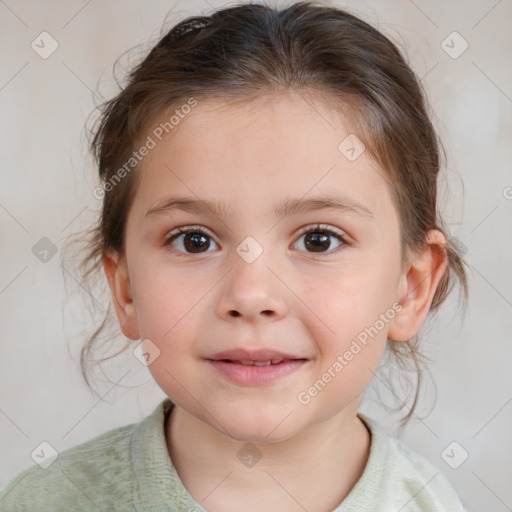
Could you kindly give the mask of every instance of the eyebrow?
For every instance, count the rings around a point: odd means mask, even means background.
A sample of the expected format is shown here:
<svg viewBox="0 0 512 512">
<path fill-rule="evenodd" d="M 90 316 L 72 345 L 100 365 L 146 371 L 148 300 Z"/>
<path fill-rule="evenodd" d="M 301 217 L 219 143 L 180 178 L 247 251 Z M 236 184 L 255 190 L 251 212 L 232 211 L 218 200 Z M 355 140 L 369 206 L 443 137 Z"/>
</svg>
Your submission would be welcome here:
<svg viewBox="0 0 512 512">
<path fill-rule="evenodd" d="M 358 201 L 341 194 L 322 194 L 307 199 L 297 198 L 287 198 L 274 205 L 273 212 L 276 217 L 280 217 L 320 210 L 333 210 L 370 219 L 374 218 L 373 213 L 364 205 Z M 213 201 L 198 199 L 192 197 L 172 196 L 147 211 L 145 217 L 146 218 L 156 214 L 167 214 L 173 211 L 178 210 L 194 213 L 212 213 L 219 217 L 230 217 L 235 215 L 224 203 L 217 200 Z"/>
</svg>

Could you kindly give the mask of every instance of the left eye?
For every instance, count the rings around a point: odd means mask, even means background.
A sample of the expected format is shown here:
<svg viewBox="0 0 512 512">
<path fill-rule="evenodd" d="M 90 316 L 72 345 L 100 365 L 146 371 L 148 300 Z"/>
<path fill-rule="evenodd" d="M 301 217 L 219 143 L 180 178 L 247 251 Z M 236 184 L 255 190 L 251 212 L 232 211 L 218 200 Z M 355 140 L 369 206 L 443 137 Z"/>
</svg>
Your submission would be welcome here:
<svg viewBox="0 0 512 512">
<path fill-rule="evenodd" d="M 309 228 L 300 235 L 298 243 L 304 237 L 302 244 L 308 252 L 322 253 L 333 252 L 331 249 L 331 238 L 334 237 L 339 241 L 338 245 L 333 250 L 343 245 L 347 244 L 343 234 L 337 231 L 323 227 L 319 225 L 313 229 Z"/>
<path fill-rule="evenodd" d="M 207 252 L 210 247 L 210 240 L 213 240 L 207 232 L 200 227 L 192 227 L 188 228 L 178 228 L 177 232 L 172 232 L 166 240 L 165 245 L 171 245 L 180 251 L 189 254 L 198 254 Z M 173 246 L 176 240 L 178 247 Z M 179 240 L 182 236 L 183 240 Z"/>
</svg>

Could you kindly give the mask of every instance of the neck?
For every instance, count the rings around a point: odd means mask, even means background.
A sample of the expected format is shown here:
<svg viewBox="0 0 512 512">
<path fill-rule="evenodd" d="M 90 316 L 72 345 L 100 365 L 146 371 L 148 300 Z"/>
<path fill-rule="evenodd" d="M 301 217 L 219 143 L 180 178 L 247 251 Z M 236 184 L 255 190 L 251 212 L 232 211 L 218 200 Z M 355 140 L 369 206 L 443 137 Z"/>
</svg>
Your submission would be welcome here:
<svg viewBox="0 0 512 512">
<path fill-rule="evenodd" d="M 365 425 L 357 416 L 358 403 L 325 421 L 282 441 L 256 444 L 237 441 L 227 437 L 178 406 L 174 406 L 166 426 L 167 444 L 172 461 L 184 485 L 195 500 L 211 512 L 225 512 L 238 511 L 243 507 L 245 512 L 268 510 L 298 511 L 302 510 L 331 511 L 341 503 L 362 475 L 370 451 L 370 435 Z"/>
</svg>

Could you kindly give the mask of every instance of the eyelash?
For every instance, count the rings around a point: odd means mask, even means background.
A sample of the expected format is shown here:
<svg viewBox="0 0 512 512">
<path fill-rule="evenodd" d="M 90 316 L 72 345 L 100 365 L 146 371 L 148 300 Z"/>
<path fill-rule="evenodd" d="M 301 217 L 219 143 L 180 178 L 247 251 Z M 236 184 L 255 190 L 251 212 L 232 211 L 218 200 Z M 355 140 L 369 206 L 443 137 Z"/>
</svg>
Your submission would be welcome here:
<svg viewBox="0 0 512 512">
<path fill-rule="evenodd" d="M 316 256 L 328 256 L 340 250 L 345 246 L 350 245 L 345 234 L 338 229 L 321 224 L 317 224 L 313 226 L 306 226 L 305 228 L 301 229 L 298 235 L 298 239 L 304 235 L 311 232 L 317 232 L 319 231 L 330 235 L 334 235 L 343 244 L 338 247 L 327 252 L 318 252 L 320 253 L 311 252 L 307 253 Z M 164 244 L 166 246 L 170 245 L 178 237 L 183 234 L 194 233 L 200 233 L 214 240 L 202 226 L 190 226 L 183 228 L 181 227 L 174 230 L 166 237 Z M 194 253 L 184 253 L 181 251 L 176 251 L 182 256 L 194 255 Z"/>
</svg>

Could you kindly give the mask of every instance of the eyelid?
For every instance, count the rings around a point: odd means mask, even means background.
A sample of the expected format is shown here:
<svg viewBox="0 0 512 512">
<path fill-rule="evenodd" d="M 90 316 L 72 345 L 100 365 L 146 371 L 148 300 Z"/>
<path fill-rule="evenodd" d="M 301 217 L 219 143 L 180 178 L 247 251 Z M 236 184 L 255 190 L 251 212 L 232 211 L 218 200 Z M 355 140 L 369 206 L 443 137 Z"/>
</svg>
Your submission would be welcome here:
<svg viewBox="0 0 512 512">
<path fill-rule="evenodd" d="M 196 231 L 207 234 L 209 230 L 200 225 L 187 225 L 185 226 L 180 226 L 175 228 L 168 233 L 169 236 L 172 236 L 176 234 L 186 233 L 190 231 Z"/>
<path fill-rule="evenodd" d="M 301 228 L 298 234 L 300 236 L 306 233 L 317 230 L 328 231 L 333 233 L 339 236 L 346 243 L 348 243 L 348 235 L 343 231 L 333 226 L 326 224 L 310 224 Z"/>
</svg>

